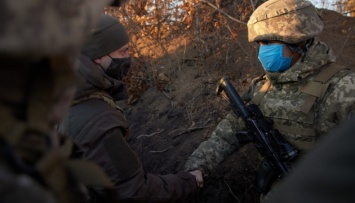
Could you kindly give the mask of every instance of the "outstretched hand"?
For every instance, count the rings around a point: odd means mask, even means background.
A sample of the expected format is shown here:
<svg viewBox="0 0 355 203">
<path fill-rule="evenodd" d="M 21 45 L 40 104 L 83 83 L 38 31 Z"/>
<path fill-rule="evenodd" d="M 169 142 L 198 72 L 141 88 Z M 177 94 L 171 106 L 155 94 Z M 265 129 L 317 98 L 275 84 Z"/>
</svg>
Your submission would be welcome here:
<svg viewBox="0 0 355 203">
<path fill-rule="evenodd" d="M 203 172 L 200 170 L 193 170 L 195 171 L 190 171 L 189 173 L 195 176 L 198 187 L 202 188 L 203 186 Z"/>
</svg>

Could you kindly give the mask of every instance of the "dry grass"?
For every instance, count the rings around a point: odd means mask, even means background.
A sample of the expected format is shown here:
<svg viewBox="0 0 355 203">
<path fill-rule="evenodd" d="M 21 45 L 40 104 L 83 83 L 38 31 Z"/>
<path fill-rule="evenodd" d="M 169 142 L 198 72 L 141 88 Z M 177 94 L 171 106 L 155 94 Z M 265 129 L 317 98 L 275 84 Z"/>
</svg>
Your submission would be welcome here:
<svg viewBox="0 0 355 203">
<path fill-rule="evenodd" d="M 155 86 L 159 89 L 164 90 L 169 87 L 169 78 L 176 76 L 176 71 L 181 71 L 181 66 L 190 63 L 196 68 L 200 69 L 201 74 L 210 77 L 209 69 L 217 67 L 222 60 L 226 65 L 229 63 L 233 64 L 235 61 L 231 55 L 236 46 L 243 51 L 243 46 L 240 45 L 238 37 L 238 29 L 246 29 L 246 20 L 255 6 L 249 1 L 238 1 L 228 0 L 221 2 L 208 2 L 204 0 L 196 1 L 143 0 L 145 1 L 131 1 L 122 8 L 118 9 L 113 8 L 109 8 L 105 11 L 111 15 L 117 17 L 126 27 L 131 37 L 131 55 L 134 57 L 135 61 L 126 82 L 130 96 L 129 103 L 134 103 L 139 96 L 149 87 Z M 196 51 L 193 53 L 187 53 L 187 46 L 193 46 Z M 208 59 L 212 56 L 219 59 L 210 63 Z M 249 54 L 245 51 L 245 55 Z"/>
</svg>

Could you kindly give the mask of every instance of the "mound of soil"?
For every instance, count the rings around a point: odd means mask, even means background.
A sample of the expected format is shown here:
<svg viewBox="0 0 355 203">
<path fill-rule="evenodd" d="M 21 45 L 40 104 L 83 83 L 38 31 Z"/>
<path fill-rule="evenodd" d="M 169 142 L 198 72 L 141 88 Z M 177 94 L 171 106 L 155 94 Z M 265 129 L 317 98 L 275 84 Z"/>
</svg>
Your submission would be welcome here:
<svg viewBox="0 0 355 203">
<path fill-rule="evenodd" d="M 131 127 L 131 137 L 129 142 L 140 157 L 144 167 L 145 171 L 155 174 L 162 174 L 173 173 L 183 169 L 184 164 L 189 156 L 210 134 L 221 119 L 230 111 L 227 101 L 223 100 L 215 95 L 216 85 L 220 78 L 226 75 L 230 77 L 237 90 L 242 93 L 253 78 L 259 75 L 263 72 L 256 55 L 256 45 L 247 41 L 247 31 L 246 27 L 238 29 L 238 42 L 232 51 L 227 54 L 228 49 L 223 49 L 224 44 L 220 44 L 219 50 L 212 55 L 199 57 L 199 51 L 193 43 L 176 49 L 175 54 L 184 60 L 169 60 L 164 64 L 160 64 L 160 74 L 168 79 L 163 89 L 156 86 L 148 88 L 132 105 L 123 102 L 119 103 L 124 110 Z M 253 186 L 254 177 L 257 166 L 257 152 L 251 143 L 233 154 L 217 168 L 215 173 L 206 179 L 203 188 L 199 190 L 198 195 L 194 202 L 246 202 L 250 203 L 259 202 L 259 194 Z M 355 19 L 342 16 L 334 11 L 322 10 L 321 14 L 325 24 L 325 29 L 319 38 L 329 44 L 337 54 L 339 63 L 355 67 Z M 188 34 L 175 39 L 181 41 L 190 41 Z M 206 67 L 206 63 L 215 65 Z M 167 68 L 173 66 L 178 68 Z"/>
</svg>

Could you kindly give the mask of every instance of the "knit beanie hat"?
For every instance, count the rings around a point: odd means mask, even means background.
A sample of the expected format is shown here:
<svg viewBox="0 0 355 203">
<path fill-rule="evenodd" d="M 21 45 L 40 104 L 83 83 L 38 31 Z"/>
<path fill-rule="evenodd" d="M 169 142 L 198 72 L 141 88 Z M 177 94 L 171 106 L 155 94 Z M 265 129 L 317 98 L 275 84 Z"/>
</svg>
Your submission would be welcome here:
<svg viewBox="0 0 355 203">
<path fill-rule="evenodd" d="M 91 35 L 86 41 L 81 49 L 81 53 L 86 56 L 93 60 L 97 59 L 103 56 L 107 55 L 120 48 L 129 42 L 129 37 L 125 28 L 117 19 L 108 15 L 103 14 L 100 19 L 98 26 L 93 30 L 91 31 Z"/>
</svg>

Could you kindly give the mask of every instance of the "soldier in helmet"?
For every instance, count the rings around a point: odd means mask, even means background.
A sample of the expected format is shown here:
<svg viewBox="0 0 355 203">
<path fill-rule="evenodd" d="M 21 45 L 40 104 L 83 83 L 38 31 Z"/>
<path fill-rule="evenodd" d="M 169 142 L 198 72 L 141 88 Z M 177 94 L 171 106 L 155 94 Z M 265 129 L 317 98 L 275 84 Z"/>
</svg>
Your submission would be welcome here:
<svg viewBox="0 0 355 203">
<path fill-rule="evenodd" d="M 355 113 L 355 73 L 345 67 L 335 63 L 336 59 L 334 52 L 327 44 L 316 39 L 323 29 L 323 23 L 315 7 L 309 2 L 305 0 L 270 0 L 265 2 L 254 11 L 247 24 L 249 41 L 258 43 L 258 57 L 265 71 L 264 75 L 253 80 L 249 88 L 242 97 L 247 104 L 257 104 L 265 117 L 273 123 L 273 127 L 279 130 L 282 135 L 302 154 L 313 148 L 314 144 L 324 134 L 341 122 L 349 119 L 351 115 Z M 235 134 L 245 127 L 243 121 L 231 112 L 218 124 L 208 140 L 203 142 L 191 155 L 185 165 L 186 171 L 195 171 L 202 175 L 197 178 L 199 186 L 203 186 L 203 178 L 211 174 L 218 165 L 232 153 L 244 145 Z M 267 193 L 271 185 L 257 185 L 263 194 Z M 259 166 L 257 177 L 262 179 L 267 177 L 262 175 L 263 172 Z M 257 180 L 260 184 L 263 180 Z"/>
<path fill-rule="evenodd" d="M 74 72 L 75 60 L 86 34 L 96 23 L 104 6 L 108 5 L 108 1 L 86 0 L 34 0 L 30 1 L 12 0 L 6 0 L 0 2 L 0 12 L 2 16 L 0 22 L 1 27 L 0 38 L 0 148 L 1 152 L 0 161 L 0 202 L 64 202 L 86 202 L 84 184 L 93 186 L 112 187 L 111 182 L 95 164 L 82 161 L 70 159 L 72 143 L 58 135 L 54 126 L 63 118 L 69 107 L 75 91 L 76 79 Z"/>
<path fill-rule="evenodd" d="M 103 167 L 115 185 L 115 190 L 119 199 L 131 202 L 183 202 L 197 190 L 196 178 L 190 173 L 183 171 L 176 174 L 156 175 L 144 172 L 141 162 L 126 140 L 129 133 L 128 124 L 121 109 L 116 105 L 115 101 L 127 99 L 123 80 L 130 66 L 129 45 L 129 37 L 123 25 L 116 19 L 108 15 L 102 15 L 99 24 L 93 31 L 90 38 L 85 43 L 81 50 L 79 73 L 81 81 L 78 86 L 74 101 L 69 113 L 59 125 L 59 131 L 72 138 L 81 148 L 83 155 L 83 159 L 94 161 Z M 105 195 L 101 195 L 100 188 L 92 188 L 91 192 L 91 196 L 94 202 L 101 202 Z"/>
</svg>

